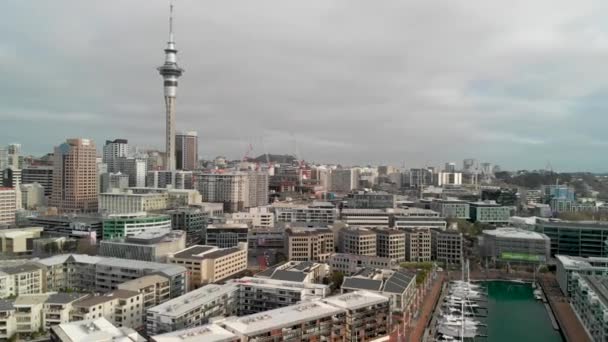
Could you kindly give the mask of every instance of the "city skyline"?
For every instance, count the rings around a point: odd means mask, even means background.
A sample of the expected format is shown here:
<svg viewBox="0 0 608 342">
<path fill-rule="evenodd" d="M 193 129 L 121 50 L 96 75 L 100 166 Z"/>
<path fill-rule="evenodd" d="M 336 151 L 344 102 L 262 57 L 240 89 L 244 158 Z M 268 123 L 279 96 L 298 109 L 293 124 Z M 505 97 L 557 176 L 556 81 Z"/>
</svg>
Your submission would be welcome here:
<svg viewBox="0 0 608 342">
<path fill-rule="evenodd" d="M 517 2 L 498 8 L 480 1 L 455 4 L 385 2 L 381 3 L 316 1 L 297 4 L 274 1 L 236 6 L 220 2 L 176 2 L 176 42 L 180 47 L 180 64 L 188 65 L 188 77 L 181 81 L 176 130 L 198 130 L 200 155 L 207 159 L 223 154 L 234 160 L 242 156 L 250 143 L 255 142 L 254 154 L 297 152 L 302 159 L 349 164 L 436 165 L 469 157 L 500 164 L 505 169 L 543 169 L 549 160 L 557 171 L 607 171 L 608 165 L 600 156 L 608 142 L 602 134 L 608 119 L 603 113 L 606 76 L 597 72 L 608 48 L 606 30 L 600 21 L 607 5 L 597 2 L 554 5 L 555 1 Z M 167 2 L 87 3 L 64 1 L 39 4 L 13 1 L 9 5 L 9 19 L 0 24 L 7 37 L 0 47 L 0 61 L 3 69 L 0 134 L 5 142 L 21 142 L 26 153 L 42 155 L 70 137 L 92 138 L 99 147 L 105 139 L 126 138 L 135 145 L 163 149 L 164 107 L 154 68 L 159 64 L 161 47 L 166 43 Z"/>
</svg>

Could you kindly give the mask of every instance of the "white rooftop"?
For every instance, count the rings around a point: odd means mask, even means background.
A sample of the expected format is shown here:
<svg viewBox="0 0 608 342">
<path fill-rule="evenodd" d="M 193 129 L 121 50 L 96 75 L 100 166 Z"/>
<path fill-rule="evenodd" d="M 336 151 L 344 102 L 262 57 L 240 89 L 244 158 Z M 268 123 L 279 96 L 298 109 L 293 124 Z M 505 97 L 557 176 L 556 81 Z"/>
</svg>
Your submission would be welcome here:
<svg viewBox="0 0 608 342">
<path fill-rule="evenodd" d="M 325 302 L 344 309 L 353 310 L 368 306 L 388 302 L 388 297 L 375 293 L 364 291 L 354 291 L 356 292 L 347 293 L 335 296 L 329 297 L 323 300 Z"/>
<path fill-rule="evenodd" d="M 505 227 L 501 228 L 497 228 L 493 230 L 484 230 L 483 233 L 485 235 L 489 235 L 497 237 L 518 239 L 535 240 L 545 240 L 549 238 L 546 235 L 539 233 L 518 228 L 510 227 Z"/>
<path fill-rule="evenodd" d="M 599 268 L 606 269 L 608 266 L 608 258 L 590 257 L 586 258 L 582 257 L 562 255 L 555 255 L 555 257 L 565 268 L 574 269 L 584 269 Z M 592 265 L 592 262 L 599 263 L 607 266 L 596 266 Z"/>
<path fill-rule="evenodd" d="M 236 286 L 232 284 L 219 285 L 215 284 L 210 284 L 189 292 L 183 295 L 148 309 L 148 312 L 152 312 L 166 316 L 180 316 L 190 311 L 200 307 L 214 300 L 237 290 Z"/>
<path fill-rule="evenodd" d="M 236 340 L 237 336 L 229 331 L 215 324 L 209 324 L 201 326 L 193 328 L 152 336 L 152 339 L 157 342 L 197 342 L 201 341 L 210 342 L 228 342 Z"/>
<path fill-rule="evenodd" d="M 274 279 L 261 278 L 249 277 L 241 277 L 243 278 L 232 280 L 231 283 L 234 284 L 241 284 L 262 287 L 281 289 L 293 288 L 300 289 L 321 289 L 329 292 L 329 285 L 324 284 L 306 283 L 299 282 Z"/>
<path fill-rule="evenodd" d="M 314 320 L 344 312 L 345 310 L 335 306 L 319 301 L 313 301 L 258 313 L 241 317 L 229 317 L 221 323 L 229 330 L 248 336 L 254 335 L 287 326 L 291 326 L 308 321 Z"/>
<path fill-rule="evenodd" d="M 124 342 L 128 341 L 139 342 L 147 341 L 133 329 L 127 328 L 117 328 L 104 317 L 91 320 L 87 320 L 79 321 L 57 325 L 52 328 L 62 341 L 81 342 Z"/>
</svg>

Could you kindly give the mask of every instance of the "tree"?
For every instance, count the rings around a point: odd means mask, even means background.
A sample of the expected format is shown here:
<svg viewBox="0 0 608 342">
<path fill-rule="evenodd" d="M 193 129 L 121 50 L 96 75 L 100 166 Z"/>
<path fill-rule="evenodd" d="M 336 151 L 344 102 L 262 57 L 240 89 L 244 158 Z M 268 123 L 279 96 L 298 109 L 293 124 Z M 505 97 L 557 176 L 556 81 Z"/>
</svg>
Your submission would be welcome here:
<svg viewBox="0 0 608 342">
<path fill-rule="evenodd" d="M 343 282 L 344 276 L 343 272 L 335 271 L 330 275 L 329 280 L 331 285 L 332 291 L 340 288 Z"/>
</svg>

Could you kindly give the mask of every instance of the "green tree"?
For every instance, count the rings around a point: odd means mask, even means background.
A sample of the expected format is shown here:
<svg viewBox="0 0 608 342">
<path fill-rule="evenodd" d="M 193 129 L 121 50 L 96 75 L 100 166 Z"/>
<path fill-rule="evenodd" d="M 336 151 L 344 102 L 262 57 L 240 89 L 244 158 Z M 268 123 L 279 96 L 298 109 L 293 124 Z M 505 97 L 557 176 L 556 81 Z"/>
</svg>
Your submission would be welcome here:
<svg viewBox="0 0 608 342">
<path fill-rule="evenodd" d="M 331 286 L 332 290 L 336 290 L 340 288 L 343 282 L 344 276 L 345 275 L 341 272 L 338 271 L 334 272 L 330 275 L 329 279 Z"/>
</svg>

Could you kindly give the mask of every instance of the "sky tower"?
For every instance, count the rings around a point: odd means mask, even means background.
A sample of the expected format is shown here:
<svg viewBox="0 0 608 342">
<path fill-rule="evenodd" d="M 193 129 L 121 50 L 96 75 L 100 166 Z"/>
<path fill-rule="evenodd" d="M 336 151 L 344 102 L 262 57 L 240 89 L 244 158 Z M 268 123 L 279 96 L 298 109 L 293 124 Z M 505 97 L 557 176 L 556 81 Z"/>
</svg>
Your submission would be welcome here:
<svg viewBox="0 0 608 342">
<path fill-rule="evenodd" d="M 165 166 L 167 170 L 171 171 L 175 170 L 176 165 L 175 156 L 175 107 L 178 79 L 182 74 L 184 70 L 178 66 L 176 57 L 177 51 L 174 40 L 173 31 L 173 3 L 170 4 L 169 29 L 169 39 L 165 53 L 165 64 L 157 68 L 163 78 L 164 92 L 164 96 L 166 107 L 166 131 L 165 162 Z"/>
</svg>

